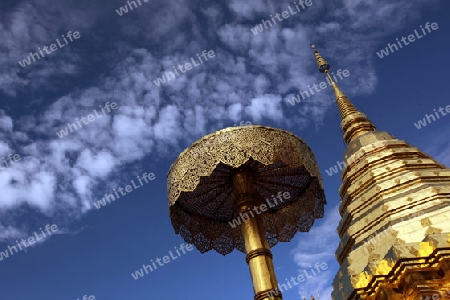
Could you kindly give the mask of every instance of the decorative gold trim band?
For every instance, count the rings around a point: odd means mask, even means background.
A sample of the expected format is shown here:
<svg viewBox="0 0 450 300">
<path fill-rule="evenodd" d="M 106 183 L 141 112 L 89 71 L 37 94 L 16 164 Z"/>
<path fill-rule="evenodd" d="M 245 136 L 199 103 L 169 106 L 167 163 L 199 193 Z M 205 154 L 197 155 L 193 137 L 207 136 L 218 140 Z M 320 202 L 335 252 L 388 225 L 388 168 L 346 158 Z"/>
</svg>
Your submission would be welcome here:
<svg viewBox="0 0 450 300">
<path fill-rule="evenodd" d="M 237 209 L 237 213 L 244 212 L 253 209 L 254 206 L 256 206 L 255 201 L 257 195 L 253 193 L 241 193 L 237 195 L 237 197 L 235 205 Z"/>
<path fill-rule="evenodd" d="M 259 292 L 254 296 L 254 300 L 263 300 L 270 299 L 281 300 L 283 299 L 281 291 L 271 289 L 273 290 L 267 290 Z"/>
<path fill-rule="evenodd" d="M 253 250 L 249 252 L 246 256 L 246 259 L 247 265 L 251 259 L 261 255 L 264 255 L 269 257 L 272 259 L 273 257 L 271 251 L 268 249 L 263 248 L 260 248 Z"/>
</svg>

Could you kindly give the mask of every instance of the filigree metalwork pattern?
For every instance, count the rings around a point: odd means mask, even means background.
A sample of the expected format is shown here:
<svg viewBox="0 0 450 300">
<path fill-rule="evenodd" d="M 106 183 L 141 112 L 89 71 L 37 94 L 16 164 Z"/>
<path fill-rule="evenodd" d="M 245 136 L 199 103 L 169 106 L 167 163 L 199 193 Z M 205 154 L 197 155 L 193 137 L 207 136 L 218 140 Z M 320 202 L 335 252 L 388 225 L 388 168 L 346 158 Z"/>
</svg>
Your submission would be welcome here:
<svg viewBox="0 0 450 300">
<path fill-rule="evenodd" d="M 322 179 L 313 152 L 301 139 L 289 132 L 269 127 L 255 125 L 251 126 L 241 126 L 224 129 L 205 136 L 192 144 L 192 146 L 183 151 L 171 167 L 168 176 L 169 205 L 173 205 L 178 198 L 181 192 L 193 191 L 197 186 L 202 176 L 209 176 L 220 163 L 236 168 L 246 163 L 251 158 L 266 165 L 281 161 L 292 168 L 304 166 L 311 175 L 319 179 L 320 185 L 323 189 Z"/>
<path fill-rule="evenodd" d="M 172 166 L 168 175 L 168 186 L 170 213 L 175 232 L 180 234 L 186 242 L 194 244 L 198 250 L 203 253 L 212 249 L 224 255 L 231 252 L 235 248 L 245 253 L 244 242 L 238 225 L 234 227 L 228 223 L 239 218 L 235 211 L 235 196 L 233 192 L 232 179 L 233 173 L 236 169 L 245 165 L 252 172 L 258 196 L 258 205 L 267 203 L 267 199 L 279 192 L 288 192 L 291 198 L 279 203 L 271 202 L 271 206 L 261 217 L 270 247 L 281 241 L 288 242 L 299 231 L 309 231 L 315 219 L 323 217 L 325 199 L 321 177 L 312 151 L 301 139 L 286 131 L 260 126 L 242 126 L 222 130 L 203 137 L 182 153 Z"/>
</svg>

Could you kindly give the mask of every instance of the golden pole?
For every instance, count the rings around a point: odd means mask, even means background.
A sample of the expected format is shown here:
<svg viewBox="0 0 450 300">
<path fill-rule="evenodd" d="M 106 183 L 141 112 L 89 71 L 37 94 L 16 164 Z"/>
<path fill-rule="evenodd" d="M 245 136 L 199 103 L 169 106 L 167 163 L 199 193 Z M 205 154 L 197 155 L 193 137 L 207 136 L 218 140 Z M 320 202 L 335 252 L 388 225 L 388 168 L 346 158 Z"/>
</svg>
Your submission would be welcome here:
<svg viewBox="0 0 450 300">
<path fill-rule="evenodd" d="M 258 214 L 251 212 L 257 204 L 256 197 L 257 194 L 254 186 L 252 174 L 244 169 L 242 169 L 233 176 L 233 184 L 236 195 L 236 212 L 239 217 L 242 214 L 252 215 L 248 219 L 242 222 L 241 227 L 241 231 L 244 239 L 246 251 L 246 261 L 249 266 L 255 295 L 253 300 L 268 300 L 270 299 L 281 300 L 282 296 L 280 291 L 278 291 L 278 284 L 274 270 L 271 251 L 266 238 L 264 227 Z"/>
</svg>

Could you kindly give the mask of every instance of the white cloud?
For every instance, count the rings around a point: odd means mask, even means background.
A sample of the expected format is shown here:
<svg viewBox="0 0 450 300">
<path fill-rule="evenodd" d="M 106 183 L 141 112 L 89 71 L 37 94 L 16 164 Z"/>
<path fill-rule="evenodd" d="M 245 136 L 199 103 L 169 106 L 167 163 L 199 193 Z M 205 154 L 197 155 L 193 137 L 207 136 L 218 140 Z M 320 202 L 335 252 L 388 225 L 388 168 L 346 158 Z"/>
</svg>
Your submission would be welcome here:
<svg viewBox="0 0 450 300">
<path fill-rule="evenodd" d="M 3 42 L 3 46 L 0 52 L 0 63 L 2 67 L 0 73 L 0 90 L 10 96 L 16 96 L 16 89 L 22 89 L 30 84 L 34 87 L 50 84 L 46 80 L 53 76 L 62 76 L 70 74 L 75 74 L 78 69 L 77 64 L 79 57 L 75 52 L 72 45 L 51 53 L 22 69 L 18 62 L 27 57 L 30 52 L 37 53 L 38 47 L 49 46 L 56 42 L 57 38 L 62 37 L 59 33 L 61 28 L 76 28 L 82 33 L 80 38 L 84 35 L 83 30 L 91 26 L 93 22 L 90 12 L 81 12 L 78 8 L 72 7 L 68 10 L 64 3 L 41 0 L 39 1 L 17 3 L 12 11 L 3 13 L 3 17 L 0 23 L 0 38 Z M 55 27 L 55 19 L 59 21 Z M 65 18 L 59 18 L 62 14 Z M 49 5 L 53 9 L 48 9 Z"/>
<path fill-rule="evenodd" d="M 234 121 L 236 122 L 240 120 L 243 108 L 241 103 L 234 103 L 228 107 L 228 117 Z"/>
<path fill-rule="evenodd" d="M 8 144 L 4 142 L 0 141 L 0 156 L 11 154 L 12 154 L 12 151 Z M 0 162 L 0 166 L 4 167 L 4 164 L 1 160 Z"/>
<path fill-rule="evenodd" d="M 316 295 L 317 290 L 320 294 L 320 300 L 330 300 L 331 296 L 332 288 L 330 284 L 336 275 L 335 270 L 337 263 L 335 256 L 335 252 L 340 241 L 336 229 L 340 219 L 337 205 L 325 212 L 324 219 L 314 225 L 310 231 L 308 239 L 300 239 L 297 247 L 292 250 L 294 260 L 298 267 L 299 274 L 304 274 L 305 270 L 311 275 L 310 269 L 314 267 L 316 263 L 326 263 L 327 267 L 325 271 L 323 270 L 310 278 L 307 278 L 299 288 L 299 295 Z"/>
<path fill-rule="evenodd" d="M 258 13 L 266 13 L 274 8 L 274 4 L 266 1 L 260 0 L 250 1 L 232 0 L 229 5 L 231 10 L 237 15 L 244 18 L 251 19 Z"/>
<path fill-rule="evenodd" d="M 11 132 L 13 127 L 13 125 L 12 118 L 6 115 L 4 115 L 4 111 L 0 110 L 0 129 L 1 129 L 5 131 Z"/>
<path fill-rule="evenodd" d="M 3 240 L 19 239 L 19 238 L 23 236 L 23 233 L 18 229 L 12 226 L 5 226 L 0 223 L 0 241 Z"/>
<path fill-rule="evenodd" d="M 267 118 L 273 120 L 279 120 L 283 118 L 283 114 L 281 104 L 281 96 L 272 95 L 268 94 L 269 95 L 265 95 L 259 96 L 251 100 L 251 104 L 246 108 L 246 113 L 252 117 L 256 122 L 260 122 L 263 118 Z"/>
<path fill-rule="evenodd" d="M 81 152 L 79 157 L 77 161 L 77 167 L 85 170 L 92 176 L 106 177 L 108 174 L 115 165 L 114 161 L 114 157 L 108 152 L 104 151 L 94 154 L 90 149 L 86 149 Z"/>
</svg>

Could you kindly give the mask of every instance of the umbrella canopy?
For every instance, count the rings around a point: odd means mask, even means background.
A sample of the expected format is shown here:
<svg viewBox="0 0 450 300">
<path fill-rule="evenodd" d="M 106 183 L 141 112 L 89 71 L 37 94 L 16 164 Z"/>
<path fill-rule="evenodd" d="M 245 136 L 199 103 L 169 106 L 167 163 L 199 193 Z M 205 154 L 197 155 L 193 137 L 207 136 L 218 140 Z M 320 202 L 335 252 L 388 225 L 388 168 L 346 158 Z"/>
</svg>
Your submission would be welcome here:
<svg viewBox="0 0 450 300">
<path fill-rule="evenodd" d="M 246 251 L 239 224 L 243 216 L 236 213 L 236 198 L 233 188 L 233 175 L 240 169 L 244 168 L 251 173 L 257 194 L 257 206 L 265 204 L 267 209 L 259 213 L 270 248 L 279 242 L 289 242 L 297 231 L 308 232 L 315 219 L 323 217 L 326 202 L 320 173 L 313 152 L 300 138 L 286 131 L 269 127 L 253 125 L 227 128 L 208 135 L 194 143 L 180 155 L 171 167 L 168 176 L 168 186 L 170 217 L 176 233 L 181 235 L 186 242 L 194 244 L 199 251 L 203 253 L 213 249 L 224 255 L 230 253 L 235 248 L 242 252 Z M 279 197 L 280 193 L 287 197 Z"/>
</svg>

